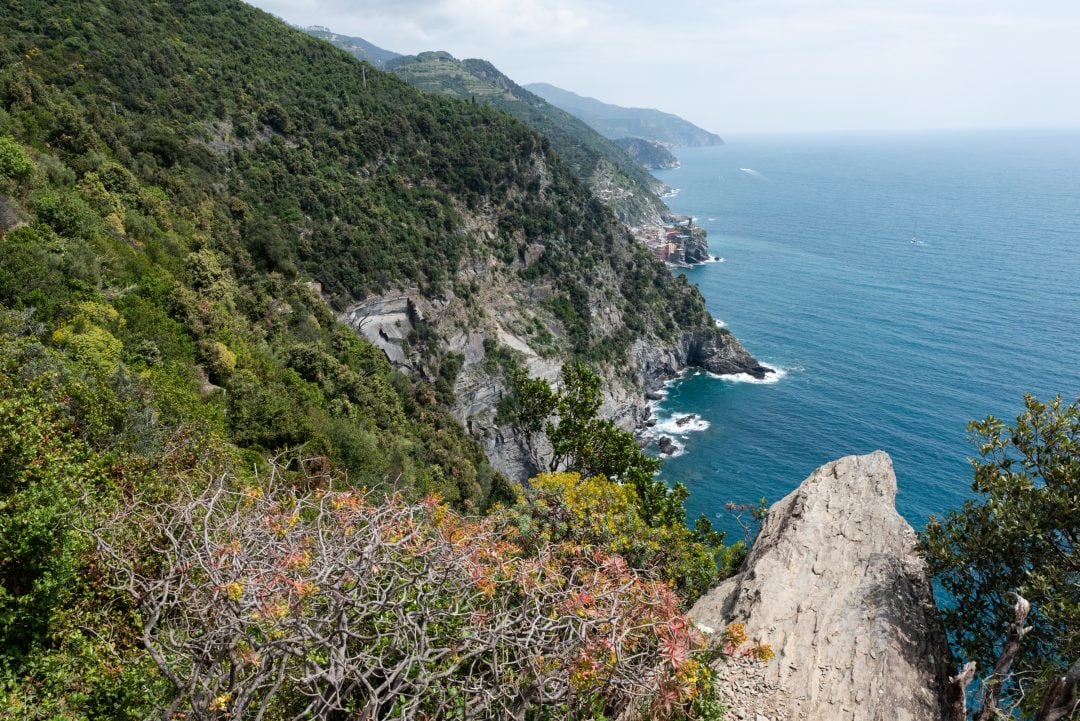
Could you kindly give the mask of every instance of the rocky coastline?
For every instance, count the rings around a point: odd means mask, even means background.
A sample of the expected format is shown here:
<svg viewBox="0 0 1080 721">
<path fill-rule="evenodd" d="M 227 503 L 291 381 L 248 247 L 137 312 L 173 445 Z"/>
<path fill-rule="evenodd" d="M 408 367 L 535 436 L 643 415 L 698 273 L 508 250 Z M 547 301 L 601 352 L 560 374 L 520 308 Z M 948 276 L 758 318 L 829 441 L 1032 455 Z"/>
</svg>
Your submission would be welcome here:
<svg viewBox="0 0 1080 721">
<path fill-rule="evenodd" d="M 645 401 L 660 400 L 658 393 L 663 390 L 667 383 L 680 377 L 689 369 L 697 368 L 716 375 L 728 375 L 745 374 L 757 379 L 763 379 L 775 371 L 762 364 L 749 353 L 736 337 L 724 328 L 713 327 L 700 329 L 682 334 L 677 342 L 669 346 L 652 346 L 643 342 L 637 342 L 632 352 L 642 370 L 642 377 Z"/>
<path fill-rule="evenodd" d="M 725 328 L 703 327 L 683 332 L 672 343 L 640 338 L 631 346 L 625 366 L 599 369 L 603 378 L 605 396 L 600 412 L 627 430 L 642 431 L 652 415 L 652 403 L 667 384 L 695 368 L 718 375 L 744 374 L 763 379 L 771 370 L 756 360 Z M 481 442 L 495 467 L 513 480 L 524 480 L 538 472 L 525 446 L 514 435 L 511 428 L 496 423 L 495 406 L 509 390 L 500 375 L 490 371 L 487 348 L 492 342 L 519 352 L 530 375 L 556 382 L 562 365 L 562 358 L 536 352 L 528 338 L 517 334 L 510 328 L 494 322 L 455 332 L 440 341 L 442 350 L 462 354 L 463 366 L 454 385 L 455 398 L 454 415 Z M 409 337 L 422 322 L 437 327 L 461 327 L 465 318 L 458 316 L 455 302 L 429 300 L 417 292 L 402 292 L 369 298 L 348 308 L 339 318 L 382 351 L 391 364 L 404 373 L 426 377 L 432 374 L 409 351 Z M 493 316 L 506 319 L 521 309 L 508 307 Z M 492 295 L 506 299 L 525 298 L 521 293 L 506 292 Z"/>
<path fill-rule="evenodd" d="M 481 442 L 494 466 L 509 478 L 523 482 L 537 472 L 531 453 L 495 409 L 509 391 L 505 374 L 500 368 L 496 348 L 511 352 L 531 377 L 557 382 L 567 354 L 566 338 L 559 324 L 545 309 L 555 290 L 550 284 L 528 283 L 487 260 L 476 259 L 459 267 L 460 278 L 475 289 L 467 299 L 448 289 L 438 297 L 427 297 L 417 287 L 370 297 L 351 305 L 339 317 L 382 351 L 397 370 L 436 382 L 442 360 L 451 354 L 460 356 L 459 371 L 453 383 L 453 414 L 470 433 Z M 746 374 L 760 380 L 772 371 L 752 357 L 733 335 L 707 321 L 664 341 L 649 333 L 633 341 L 623 361 L 598 365 L 605 395 L 600 413 L 627 430 L 640 431 L 653 413 L 650 397 L 694 367 L 716 375 Z M 680 239 L 678 262 L 709 260 L 706 234 L 687 216 L 667 215 L 666 221 Z M 592 333 L 604 338 L 624 327 L 620 310 L 599 302 L 592 314 Z M 487 216 L 471 216 L 466 230 L 480 237 L 493 237 L 497 230 Z M 529 246 L 518 261 L 518 268 L 528 268 L 543 253 L 543 246 Z M 426 356 L 417 353 L 413 342 L 423 329 L 434 346 Z"/>
<path fill-rule="evenodd" d="M 679 446 L 669 437 L 656 434 L 651 430 L 656 422 L 655 405 L 666 397 L 665 389 L 672 382 L 695 370 L 699 370 L 718 376 L 744 375 L 760 380 L 776 372 L 755 359 L 727 329 L 715 327 L 684 334 L 671 348 L 640 348 L 638 354 L 640 366 L 643 370 L 643 396 L 632 414 L 626 414 L 631 421 L 622 425 L 635 430 L 642 445 L 654 444 L 661 457 L 670 457 L 679 451 Z M 692 421 L 697 416 L 686 416 Z"/>
</svg>

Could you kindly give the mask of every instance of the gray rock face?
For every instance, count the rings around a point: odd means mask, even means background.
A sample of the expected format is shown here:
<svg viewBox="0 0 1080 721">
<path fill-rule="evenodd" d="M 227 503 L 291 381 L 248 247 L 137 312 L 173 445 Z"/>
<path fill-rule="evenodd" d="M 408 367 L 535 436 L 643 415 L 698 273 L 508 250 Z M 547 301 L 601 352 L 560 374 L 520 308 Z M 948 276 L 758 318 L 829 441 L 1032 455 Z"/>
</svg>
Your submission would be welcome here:
<svg viewBox="0 0 1080 721">
<path fill-rule="evenodd" d="M 696 332 L 690 340 L 687 359 L 688 365 L 697 366 L 711 373 L 723 375 L 746 373 L 760 380 L 773 371 L 763 365 L 751 356 L 736 338 L 720 329 L 716 328 Z"/>
<path fill-rule="evenodd" d="M 686 241 L 684 251 L 684 258 L 687 263 L 695 264 L 707 261 L 710 257 L 707 238 L 704 235 L 695 233 Z"/>
<path fill-rule="evenodd" d="M 820 467 L 793 492 L 772 506 L 742 571 L 702 598 L 690 612 L 699 623 L 718 630 L 733 622 L 744 623 L 749 637 L 771 645 L 777 656 L 763 667 L 764 681 L 777 689 L 770 693 L 770 706 L 783 709 L 789 721 L 839 719 L 847 721 L 924 721 L 944 718 L 949 654 L 913 531 L 894 509 L 896 481 L 889 455 L 879 451 L 863 456 L 849 456 Z"/>
<path fill-rule="evenodd" d="M 356 329 L 370 342 L 382 350 L 392 364 L 404 368 L 407 361 L 403 345 L 419 316 L 415 304 L 407 295 L 374 298 L 354 305 L 343 314 L 342 320 Z"/>
<path fill-rule="evenodd" d="M 483 311 L 478 318 L 451 292 L 438 299 L 427 299 L 415 288 L 369 297 L 349 307 L 339 318 L 380 349 L 394 367 L 422 379 L 433 379 L 438 369 L 427 366 L 415 351 L 409 353 L 408 338 L 421 320 L 440 330 L 440 349 L 461 354 L 464 362 L 454 384 L 454 415 L 483 445 L 492 464 L 510 479 L 523 481 L 536 474 L 550 456 L 541 443 L 531 448 L 510 426 L 497 424 L 496 405 L 509 390 L 501 373 L 491 371 L 484 340 L 494 340 L 502 347 L 516 351 L 529 375 L 556 383 L 565 357 L 560 354 L 542 353 L 533 347 L 536 340 L 526 331 L 536 323 L 549 291 L 534 285 L 525 286 L 482 264 L 462 270 L 463 277 L 475 280 L 480 291 L 474 305 Z M 715 373 L 750 373 L 761 378 L 767 371 L 745 351 L 733 336 L 709 328 L 687 332 L 673 342 L 636 340 L 627 365 L 600 367 L 604 396 L 600 414 L 628 430 L 643 427 L 652 413 L 644 394 L 657 390 L 693 364 Z M 599 306 L 593 311 L 594 331 L 604 336 L 622 327 L 622 320 L 616 308 Z"/>
<path fill-rule="evenodd" d="M 652 345 L 639 341 L 634 344 L 632 351 L 635 366 L 640 369 L 645 393 L 651 394 L 663 387 L 664 383 L 677 377 L 689 367 L 696 367 L 718 375 L 740 374 L 745 373 L 759 379 L 774 371 L 754 359 L 734 336 L 715 327 L 686 333 L 673 345 Z"/>
<path fill-rule="evenodd" d="M 14 229 L 22 225 L 15 208 L 11 202 L 4 194 L 0 193 L 0 238 L 9 231 Z"/>
</svg>

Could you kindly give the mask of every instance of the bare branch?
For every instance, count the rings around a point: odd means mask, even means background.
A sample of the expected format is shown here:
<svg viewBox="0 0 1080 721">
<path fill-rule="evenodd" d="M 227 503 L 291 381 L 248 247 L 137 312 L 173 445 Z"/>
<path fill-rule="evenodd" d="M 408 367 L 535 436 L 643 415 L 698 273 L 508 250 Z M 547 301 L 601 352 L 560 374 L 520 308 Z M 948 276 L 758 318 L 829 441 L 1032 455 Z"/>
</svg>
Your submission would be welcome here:
<svg viewBox="0 0 1080 721">
<path fill-rule="evenodd" d="M 964 665 L 959 674 L 949 678 L 950 686 L 950 721 L 967 721 L 967 690 L 975 675 L 977 665 L 975 661 L 970 661 Z"/>
<path fill-rule="evenodd" d="M 1030 603 L 1018 594 L 1013 594 L 1017 600 L 1014 609 L 1014 619 L 1008 630 L 1006 640 L 992 674 L 985 680 L 981 706 L 974 721 L 992 721 L 998 714 L 998 701 L 1004 681 L 1008 678 L 1011 668 L 1020 649 L 1021 641 L 1032 628 L 1023 626 L 1030 611 Z"/>
<path fill-rule="evenodd" d="M 165 711 L 199 719 L 325 718 L 351 709 L 360 718 L 437 719 L 519 719 L 537 703 L 550 707 L 552 719 L 570 718 L 598 704 L 613 716 L 627 708 L 645 706 L 703 640 L 678 609 L 678 600 L 666 585 L 633 572 L 621 558 L 580 544 L 548 544 L 529 556 L 515 543 L 515 532 L 497 519 L 461 517 L 434 499 L 412 505 L 395 496 L 379 500 L 359 493 L 328 491 L 319 463 L 306 463 L 320 477 L 317 490 L 301 491 L 286 481 L 276 462 L 257 488 L 231 488 L 225 479 L 216 479 L 200 494 L 184 491 L 170 504 L 128 504 L 92 533 L 113 585 L 128 592 L 141 608 L 144 643 L 152 659 L 176 690 L 175 702 Z"/>
</svg>

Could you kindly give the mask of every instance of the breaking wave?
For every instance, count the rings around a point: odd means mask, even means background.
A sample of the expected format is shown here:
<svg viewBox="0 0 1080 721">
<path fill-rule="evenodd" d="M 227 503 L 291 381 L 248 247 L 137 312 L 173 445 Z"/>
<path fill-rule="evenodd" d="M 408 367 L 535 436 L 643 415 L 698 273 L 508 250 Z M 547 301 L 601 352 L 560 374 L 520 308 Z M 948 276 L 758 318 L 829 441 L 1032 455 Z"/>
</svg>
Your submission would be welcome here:
<svg viewBox="0 0 1080 721">
<path fill-rule="evenodd" d="M 761 384 L 774 384 L 779 382 L 788 375 L 788 370 L 778 367 L 764 366 L 772 372 L 768 374 L 763 378 L 757 378 L 747 373 L 725 374 L 721 375 L 712 373 L 707 373 L 708 376 L 715 379 L 736 383 Z"/>
</svg>

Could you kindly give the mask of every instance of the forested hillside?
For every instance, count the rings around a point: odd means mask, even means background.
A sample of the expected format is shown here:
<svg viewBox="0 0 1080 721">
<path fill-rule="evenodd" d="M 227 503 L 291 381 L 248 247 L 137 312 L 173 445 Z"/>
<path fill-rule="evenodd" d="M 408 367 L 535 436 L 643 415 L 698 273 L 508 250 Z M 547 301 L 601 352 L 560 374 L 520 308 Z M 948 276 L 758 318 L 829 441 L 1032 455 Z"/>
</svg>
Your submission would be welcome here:
<svg viewBox="0 0 1080 721">
<path fill-rule="evenodd" d="M 415 56 L 399 57 L 387 63 L 386 68 L 416 87 L 429 91 L 486 103 L 509 114 L 547 138 L 558 155 L 574 172 L 576 176 L 624 220 L 631 224 L 658 223 L 666 207 L 657 195 L 663 186 L 624 151 L 580 120 L 521 87 L 484 59 L 457 60 L 446 52 L 428 52 Z"/>
<path fill-rule="evenodd" d="M 684 673 L 697 643 L 667 586 L 697 590 L 716 568 L 686 527 L 638 514 L 633 489 L 595 480 L 632 533 L 571 537 L 564 524 L 529 520 L 533 505 L 492 468 L 481 447 L 449 413 L 461 360 L 442 341 L 448 329 L 418 319 L 405 342 L 418 370 L 408 377 L 340 320 L 340 311 L 369 296 L 392 291 L 478 313 L 476 270 L 536 292 L 533 328 L 552 355 L 618 367 L 634 342 L 662 343 L 711 325 L 699 294 L 640 249 L 537 134 L 487 106 L 426 95 L 240 2 L 217 0 L 160 3 L 21 0 L 0 5 L 0 628 L 0 717 L 137 719 L 175 703 L 202 718 L 300 717 L 330 681 L 297 681 L 327 648 L 309 638 L 277 655 L 289 623 L 326 620 L 319 582 L 303 575 L 317 562 L 353 563 L 345 526 L 320 525 L 316 506 L 392 540 L 417 539 L 379 564 L 342 572 L 353 622 L 386 624 L 378 585 L 358 587 L 346 580 L 400 563 L 444 579 L 434 597 L 457 609 L 429 629 L 452 649 L 476 622 L 539 587 L 552 593 L 537 601 L 536 618 L 594 596 L 625 610 L 620 589 L 635 589 L 639 612 L 659 629 L 673 623 L 671 673 Z M 631 656 L 613 656 L 574 623 L 551 629 L 552 666 L 537 670 L 511 703 L 531 707 L 537 688 L 559 681 L 563 718 L 591 718 L 648 699 L 638 682 L 614 691 L 595 670 L 574 677 L 576 658 L 595 658 L 621 674 L 657 657 L 661 634 L 650 629 Z M 440 658 L 434 703 L 454 704 L 486 672 Z M 583 562 L 604 566 L 603 584 L 560 597 Z M 365 693 L 336 687 L 314 707 L 345 714 Z M 514 355 L 491 340 L 476 368 L 514 368 Z M 687 710 L 707 672 L 678 681 L 677 708 Z M 467 520 L 498 500 L 519 509 L 512 519 Z M 207 544 L 170 555 L 167 540 L 197 532 Z M 294 675 L 281 693 L 260 664 Z M 527 666 L 540 646 L 513 646 L 516 662 Z M 158 611 L 142 583 L 166 583 Z M 491 547 L 463 544 L 471 528 L 488 535 Z M 310 546 L 337 527 L 342 545 Z M 176 647 L 179 622 L 199 630 Z M 217 639 L 212 662 L 193 648 Z M 396 492 L 384 516 L 373 499 Z M 625 547 L 635 564 L 603 556 Z M 385 672 L 352 670 L 351 683 Z M 266 546 L 264 534 L 300 545 Z M 558 520 L 559 493 L 544 502 Z M 504 707 L 494 705 L 477 717 L 498 718 Z M 226 557 L 230 580 L 214 581 Z M 409 609 L 407 593 L 393 608 Z"/>
<path fill-rule="evenodd" d="M 222 343 L 236 356 L 241 379 L 253 371 L 263 382 L 289 349 L 269 342 L 274 359 L 253 365 L 240 339 L 251 323 L 303 319 L 305 332 L 338 332 L 314 310 L 304 313 L 313 279 L 335 310 L 375 292 L 411 287 L 430 299 L 452 294 L 466 300 L 473 289 L 459 278 L 460 266 L 493 262 L 502 274 L 550 284 L 557 331 L 565 331 L 574 352 L 599 359 L 621 351 L 636 335 L 668 335 L 706 321 L 700 297 L 628 241 L 615 221 L 561 163 L 538 135 L 487 107 L 424 95 L 388 75 L 364 69 L 351 58 L 240 3 L 211 1 L 175 4 L 18 2 L 4 7 L 5 101 L 3 132 L 34 153 L 50 156 L 35 162 L 40 190 L 26 185 L 10 201 L 32 225 L 20 232 L 111 238 L 108 248 L 95 239 L 84 265 L 100 275 L 87 280 L 88 290 L 127 299 L 129 282 L 108 254 L 119 254 L 169 273 L 157 301 L 183 302 L 168 283 L 178 279 L 197 294 L 208 286 L 232 330 L 179 317 L 203 367 L 211 367 L 208 342 Z M 39 321 L 66 313 L 63 295 L 18 275 L 11 280 L 8 303 L 36 307 Z M 623 320 L 605 336 L 590 332 L 590 298 L 601 291 Z M 109 224 L 96 233 L 81 225 L 77 211 L 100 212 Z M 255 439 L 262 448 L 308 439 L 299 432 L 276 439 Z M 210 375 L 235 398 L 243 395 L 224 374 Z M 134 197 L 158 199 L 160 223 L 147 203 Z M 467 228 L 481 222 L 493 232 L 479 234 Z M 153 273 L 131 272 L 145 285 Z M 278 387 L 269 397 L 294 397 Z M 518 260 L 531 247 L 528 269 Z"/>
<path fill-rule="evenodd" d="M 655 141 L 644 140 L 640 138 L 629 137 L 615 140 L 614 143 L 643 166 L 650 169 L 665 169 L 679 167 L 679 161 L 665 146 Z"/>
</svg>

